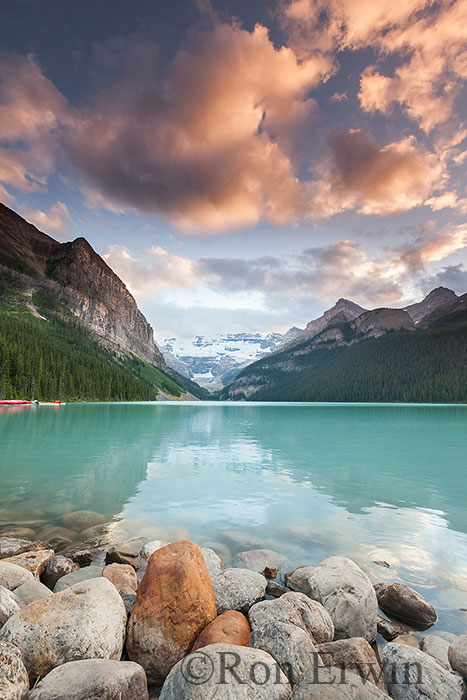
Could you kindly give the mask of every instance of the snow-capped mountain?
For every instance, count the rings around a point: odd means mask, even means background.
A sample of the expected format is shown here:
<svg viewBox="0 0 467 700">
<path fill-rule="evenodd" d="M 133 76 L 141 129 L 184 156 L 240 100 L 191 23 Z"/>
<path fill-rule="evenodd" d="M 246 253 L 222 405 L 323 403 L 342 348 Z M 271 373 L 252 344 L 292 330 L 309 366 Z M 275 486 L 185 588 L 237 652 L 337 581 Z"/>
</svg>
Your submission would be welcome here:
<svg viewBox="0 0 467 700">
<path fill-rule="evenodd" d="M 192 379 L 204 387 L 214 391 L 221 388 L 227 382 L 232 380 L 233 376 L 245 366 L 263 357 L 292 339 L 302 331 L 294 326 L 284 334 L 276 333 L 263 334 L 259 333 L 231 333 L 215 336 L 198 336 L 188 340 L 173 338 L 166 339 L 160 345 L 167 364 L 183 375 Z"/>
</svg>

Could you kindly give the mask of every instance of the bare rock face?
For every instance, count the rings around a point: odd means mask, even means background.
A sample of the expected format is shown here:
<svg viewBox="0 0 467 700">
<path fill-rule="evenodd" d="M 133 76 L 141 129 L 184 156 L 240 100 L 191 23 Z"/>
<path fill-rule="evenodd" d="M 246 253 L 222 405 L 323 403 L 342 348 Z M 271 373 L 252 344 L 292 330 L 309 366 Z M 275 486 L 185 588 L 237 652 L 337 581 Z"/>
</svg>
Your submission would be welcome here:
<svg viewBox="0 0 467 700">
<path fill-rule="evenodd" d="M 8 558 L 2 559 L 3 563 L 7 563 L 15 564 L 24 568 L 32 573 L 35 579 L 39 579 L 48 562 L 54 555 L 54 550 L 46 549 L 45 550 L 29 551 Z"/>
<path fill-rule="evenodd" d="M 103 577 L 80 583 L 62 592 L 54 594 L 30 604 L 11 617 L 0 631 L 0 639 L 13 644 L 19 648 L 31 680 L 44 676 L 54 668 L 70 661 L 90 658 L 121 659 L 125 633 L 126 615 L 124 605 L 118 593 L 110 582 Z"/>
<path fill-rule="evenodd" d="M 212 644 L 190 654 L 175 665 L 165 680 L 160 696 L 160 700 L 226 700 L 290 700 L 291 688 L 287 678 L 275 660 L 263 650 L 226 644 Z"/>
<path fill-rule="evenodd" d="M 0 640 L 0 698 L 3 700 L 22 700 L 29 687 L 29 677 L 23 662 L 20 650 L 12 644 Z"/>
<path fill-rule="evenodd" d="M 212 582 L 200 548 L 193 542 L 186 540 L 173 543 L 156 551 L 150 558 L 146 572 L 138 590 L 136 602 L 128 624 L 127 649 L 129 658 L 141 664 L 152 682 L 158 684 L 162 683 L 172 667 L 190 650 L 200 633 L 216 616 L 216 609 Z"/>
<path fill-rule="evenodd" d="M 50 589 L 53 590 L 55 585 L 60 578 L 79 569 L 79 565 L 66 556 L 60 555 L 56 555 L 49 560 L 41 577 L 42 582 Z"/>
<path fill-rule="evenodd" d="M 192 651 L 211 644 L 220 643 L 231 644 L 241 646 L 248 646 L 251 632 L 251 628 L 247 618 L 241 613 L 237 611 L 231 610 L 225 612 L 218 616 L 210 623 L 204 629 L 198 637 L 193 647 Z"/>
<path fill-rule="evenodd" d="M 115 587 L 120 592 L 124 590 L 130 592 L 136 592 L 138 584 L 136 574 L 134 568 L 127 564 L 108 564 L 103 571 L 102 576 L 108 579 Z"/>
<path fill-rule="evenodd" d="M 437 620 L 437 615 L 434 609 L 428 601 L 416 591 L 404 584 L 398 583 L 379 583 L 374 586 L 376 593 L 379 605 L 386 614 L 420 629 L 425 629 L 434 624 Z"/>
<path fill-rule="evenodd" d="M 38 685 L 27 694 L 24 700 L 63 700 L 66 695 L 66 700 L 80 700 L 87 698 L 106 700 L 149 700 L 146 677 L 142 667 L 132 662 L 125 662 L 114 660 L 91 659 L 69 662 L 54 669 L 41 680 Z"/>
<path fill-rule="evenodd" d="M 364 638 L 350 638 L 352 639 L 340 640 L 317 645 L 317 649 L 319 653 L 323 664 L 327 666 L 341 668 L 348 670 L 367 679 L 382 691 L 387 693 L 387 688 L 381 668 L 375 653 L 369 643 Z"/>
<path fill-rule="evenodd" d="M 17 596 L 15 593 L 0 585 L 0 630 L 8 619 L 14 614 L 20 610 L 23 605 L 22 601 Z"/>
<path fill-rule="evenodd" d="M 288 592 L 277 599 L 270 601 L 263 601 L 256 604 L 250 609 L 248 615 L 253 631 L 271 622 L 279 622 L 296 626 L 306 632 L 311 638 L 314 643 L 322 643 L 333 640 L 334 634 L 334 626 L 330 616 L 326 610 L 319 602 L 312 600 L 302 593 L 294 592 Z"/>
</svg>

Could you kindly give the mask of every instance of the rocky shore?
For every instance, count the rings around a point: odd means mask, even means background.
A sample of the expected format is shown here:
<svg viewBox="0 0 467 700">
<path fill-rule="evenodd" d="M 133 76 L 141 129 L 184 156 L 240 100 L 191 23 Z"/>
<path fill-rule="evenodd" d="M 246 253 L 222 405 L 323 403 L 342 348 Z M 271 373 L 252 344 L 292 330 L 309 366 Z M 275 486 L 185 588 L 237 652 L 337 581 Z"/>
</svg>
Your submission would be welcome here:
<svg viewBox="0 0 467 700">
<path fill-rule="evenodd" d="M 289 572 L 286 556 L 269 549 L 254 549 L 237 541 L 232 549 L 223 542 L 213 542 L 203 548 L 191 540 L 165 541 L 140 538 L 97 546 L 87 543 L 69 546 L 57 553 L 50 543 L 11 535 L 0 537 L 0 700 L 47 700 L 97 698 L 104 700 L 175 700 L 236 699 L 299 700 L 330 699 L 461 700 L 467 692 L 467 633 L 457 637 L 442 632 L 434 635 L 430 628 L 437 623 L 437 612 L 418 592 L 397 581 L 376 581 L 348 557 L 330 556 L 316 566 L 302 565 Z M 372 562 L 372 571 L 385 571 L 386 562 Z M 86 512 L 72 515 L 87 520 Z"/>
</svg>

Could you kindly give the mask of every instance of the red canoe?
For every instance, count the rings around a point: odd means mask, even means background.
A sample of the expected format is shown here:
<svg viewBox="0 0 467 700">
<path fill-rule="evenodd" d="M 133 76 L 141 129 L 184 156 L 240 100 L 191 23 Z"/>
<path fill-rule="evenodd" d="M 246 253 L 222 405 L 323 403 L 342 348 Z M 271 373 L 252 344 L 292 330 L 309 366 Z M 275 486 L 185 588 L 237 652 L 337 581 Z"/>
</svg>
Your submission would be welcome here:
<svg viewBox="0 0 467 700">
<path fill-rule="evenodd" d="M 28 405 L 33 403 L 32 401 L 16 400 L 0 400 L 0 405 L 14 405 L 12 406 L 19 405 Z"/>
</svg>

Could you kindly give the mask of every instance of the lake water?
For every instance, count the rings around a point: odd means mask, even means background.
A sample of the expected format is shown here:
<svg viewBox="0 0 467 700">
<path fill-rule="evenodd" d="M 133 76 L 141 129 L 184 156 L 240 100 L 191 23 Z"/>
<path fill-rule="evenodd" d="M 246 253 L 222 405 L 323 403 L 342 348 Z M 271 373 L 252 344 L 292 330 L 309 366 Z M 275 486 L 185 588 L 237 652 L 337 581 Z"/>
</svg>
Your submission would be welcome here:
<svg viewBox="0 0 467 700">
<path fill-rule="evenodd" d="M 228 542 L 232 550 L 251 539 L 250 548 L 267 547 L 286 554 L 291 564 L 315 564 L 330 554 L 347 554 L 363 565 L 373 580 L 399 580 L 415 587 L 435 605 L 440 618 L 435 630 L 460 633 L 467 628 L 467 614 L 458 610 L 467 607 L 467 406 L 434 406 L 297 404 L 143 403 L 139 404 L 71 404 L 61 407 L 7 408 L 0 411 L 0 530 L 28 527 L 39 537 L 61 525 L 61 517 L 69 511 L 88 510 L 106 515 L 108 539 L 122 539 L 141 534 L 151 538 L 176 539 L 187 536 L 202 544 L 209 541 Z M 390 562 L 391 570 L 371 563 L 374 559 Z"/>
</svg>

